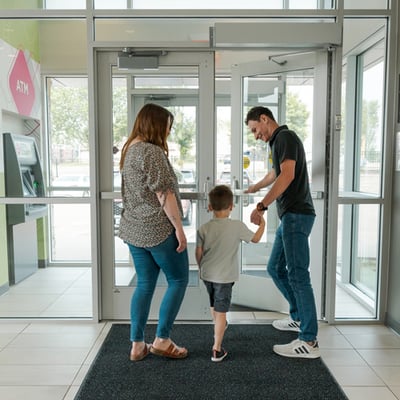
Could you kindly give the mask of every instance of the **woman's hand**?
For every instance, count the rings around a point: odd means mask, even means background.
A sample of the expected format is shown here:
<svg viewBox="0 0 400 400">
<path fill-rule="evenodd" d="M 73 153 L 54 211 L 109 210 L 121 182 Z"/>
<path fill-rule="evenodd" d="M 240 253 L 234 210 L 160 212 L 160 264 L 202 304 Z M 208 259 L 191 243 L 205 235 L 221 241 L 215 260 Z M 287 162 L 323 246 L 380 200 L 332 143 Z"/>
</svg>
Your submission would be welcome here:
<svg viewBox="0 0 400 400">
<path fill-rule="evenodd" d="M 185 233 L 183 229 L 179 229 L 174 231 L 179 244 L 176 250 L 179 253 L 183 252 L 187 247 L 187 241 Z"/>
</svg>

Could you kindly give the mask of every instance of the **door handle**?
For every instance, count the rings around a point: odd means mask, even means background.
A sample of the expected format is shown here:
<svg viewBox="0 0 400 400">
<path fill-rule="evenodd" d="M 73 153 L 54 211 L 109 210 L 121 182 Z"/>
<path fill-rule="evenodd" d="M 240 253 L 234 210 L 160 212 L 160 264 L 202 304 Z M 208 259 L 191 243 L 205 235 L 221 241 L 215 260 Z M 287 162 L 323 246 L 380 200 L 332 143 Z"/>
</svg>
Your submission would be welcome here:
<svg viewBox="0 0 400 400">
<path fill-rule="evenodd" d="M 311 194 L 312 199 L 324 199 L 324 192 L 322 191 L 312 191 Z"/>
</svg>

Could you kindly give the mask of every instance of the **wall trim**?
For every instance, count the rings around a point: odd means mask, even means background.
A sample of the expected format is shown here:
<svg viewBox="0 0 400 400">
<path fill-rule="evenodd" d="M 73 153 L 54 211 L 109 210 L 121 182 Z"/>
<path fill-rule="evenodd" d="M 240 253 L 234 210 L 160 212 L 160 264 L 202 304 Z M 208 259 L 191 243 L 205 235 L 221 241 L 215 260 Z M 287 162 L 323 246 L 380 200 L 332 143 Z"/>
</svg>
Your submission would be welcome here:
<svg viewBox="0 0 400 400">
<path fill-rule="evenodd" d="M 398 321 L 393 318 L 387 313 L 386 312 L 385 324 L 392 329 L 397 333 L 400 335 L 400 321 Z"/>
<path fill-rule="evenodd" d="M 0 295 L 2 295 L 8 291 L 9 289 L 9 285 L 10 284 L 6 283 L 0 286 Z"/>
</svg>

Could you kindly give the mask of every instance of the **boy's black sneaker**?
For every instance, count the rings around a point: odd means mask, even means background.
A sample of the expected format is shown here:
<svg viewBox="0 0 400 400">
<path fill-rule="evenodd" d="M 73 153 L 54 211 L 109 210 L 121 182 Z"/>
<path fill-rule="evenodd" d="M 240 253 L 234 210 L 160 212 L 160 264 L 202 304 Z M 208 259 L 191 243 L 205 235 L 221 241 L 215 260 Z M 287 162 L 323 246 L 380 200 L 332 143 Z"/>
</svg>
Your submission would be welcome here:
<svg viewBox="0 0 400 400">
<path fill-rule="evenodd" d="M 218 351 L 214 349 L 212 350 L 212 354 L 211 361 L 216 362 L 220 362 L 226 357 L 228 353 L 226 352 L 224 348 L 221 347 L 221 351 Z"/>
</svg>

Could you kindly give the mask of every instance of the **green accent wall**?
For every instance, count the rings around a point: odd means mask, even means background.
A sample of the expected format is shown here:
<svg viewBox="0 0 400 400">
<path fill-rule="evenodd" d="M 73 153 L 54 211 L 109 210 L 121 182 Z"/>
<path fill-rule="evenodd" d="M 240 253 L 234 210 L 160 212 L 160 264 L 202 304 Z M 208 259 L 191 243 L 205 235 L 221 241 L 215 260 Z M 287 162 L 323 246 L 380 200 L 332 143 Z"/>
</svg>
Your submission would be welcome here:
<svg viewBox="0 0 400 400">
<path fill-rule="evenodd" d="M 39 20 L 17 19 L 0 19 L 0 38 L 16 49 L 29 51 L 30 55 L 36 62 L 40 63 L 39 30 Z M 7 238 L 6 205 L 0 205 L 0 287 L 5 284 L 8 284 L 8 261 Z M 1 0 L 0 9 L 42 9 L 42 0 Z M 41 256 L 47 259 L 46 251 L 43 247 L 43 241 L 45 238 L 45 233 L 42 226 L 39 233 L 42 245 L 38 244 L 41 249 Z M 4 172 L 0 172 L 0 196 L 5 196 Z"/>
<path fill-rule="evenodd" d="M 0 9 L 42 9 L 43 7 L 43 0 L 1 0 L 0 7 Z"/>
<path fill-rule="evenodd" d="M 18 20 L 2 19 L 0 22 L 0 38 L 15 48 L 22 50 L 27 50 L 30 52 L 32 59 L 39 63 L 40 59 L 39 52 L 39 21 L 35 20 Z M 40 9 L 42 4 L 42 0 L 25 0 L 21 1 L 9 0 L 1 0 L 0 9 Z"/>
</svg>

